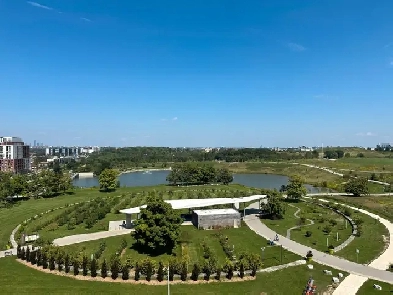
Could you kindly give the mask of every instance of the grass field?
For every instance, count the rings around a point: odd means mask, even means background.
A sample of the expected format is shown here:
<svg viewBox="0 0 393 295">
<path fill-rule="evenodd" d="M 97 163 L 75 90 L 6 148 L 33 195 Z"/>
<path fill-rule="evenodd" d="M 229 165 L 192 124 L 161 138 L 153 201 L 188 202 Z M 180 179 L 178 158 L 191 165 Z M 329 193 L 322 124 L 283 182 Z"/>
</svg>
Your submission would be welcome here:
<svg viewBox="0 0 393 295">
<path fill-rule="evenodd" d="M 241 252 L 254 253 L 261 256 L 261 246 L 266 248 L 263 259 L 264 267 L 268 267 L 284 263 L 288 263 L 302 258 L 297 255 L 292 253 L 278 247 L 268 247 L 267 246 L 268 242 L 248 228 L 244 223 L 243 226 L 237 229 L 207 230 L 199 230 L 192 226 L 182 226 L 182 233 L 176 251 L 176 256 L 181 256 L 183 251 L 189 255 L 191 264 L 197 262 L 204 262 L 202 245 L 204 242 L 208 245 L 220 264 L 223 265 L 226 259 L 225 254 L 216 235 L 218 232 L 228 237 L 230 245 L 234 245 L 234 251 L 237 258 Z M 115 253 L 119 246 L 122 239 L 125 238 L 127 242 L 127 250 L 121 258 L 124 261 L 128 256 L 133 261 L 138 261 L 146 257 L 146 254 L 140 253 L 135 249 L 134 240 L 129 234 L 124 236 L 120 236 L 99 240 L 86 242 L 62 247 L 69 253 L 84 253 L 89 257 L 97 250 L 101 241 L 105 240 L 107 246 L 101 257 L 100 262 L 104 259 L 108 259 Z M 171 255 L 164 254 L 151 258 L 157 261 L 167 262 Z M 282 263 L 281 262 L 281 250 L 283 255 Z"/>
<path fill-rule="evenodd" d="M 309 225 L 311 223 L 306 220 L 303 225 L 307 225 L 300 228 L 291 231 L 291 239 L 304 245 L 306 245 L 317 250 L 325 252 L 328 250 L 327 245 L 327 238 L 329 242 L 329 245 L 333 245 L 335 247 L 339 245 L 351 236 L 352 230 L 351 226 L 349 224 L 345 228 L 345 219 L 340 215 L 329 209 L 320 207 L 314 204 L 303 202 L 291 204 L 301 209 L 298 216 L 315 221 L 313 225 Z M 280 234 L 286 236 L 288 229 L 298 225 L 300 220 L 293 215 L 298 210 L 288 205 L 284 219 L 278 220 L 272 220 L 266 219 L 262 220 L 266 225 Z M 332 229 L 330 235 L 323 232 L 324 226 L 328 226 Z M 308 230 L 313 234 L 309 237 L 306 237 L 306 233 Z M 336 240 L 336 234 L 339 233 L 339 241 Z M 332 224 L 329 223 L 330 220 Z"/>
<path fill-rule="evenodd" d="M 0 259 L 0 269 L 5 270 L 0 277 L 0 283 L 3 294 L 117 294 L 147 294 L 151 295 L 160 294 L 167 294 L 167 286 L 153 286 L 126 284 L 97 282 L 81 281 L 70 278 L 47 274 L 27 267 L 15 261 L 14 258 Z M 328 267 L 318 265 L 314 263 L 314 269 L 310 270 L 304 265 L 290 268 L 270 273 L 265 273 L 257 274 L 257 279 L 253 281 L 249 281 L 234 283 L 216 283 L 193 285 L 171 285 L 170 290 L 172 295 L 195 294 L 223 295 L 234 294 L 259 295 L 264 292 L 270 295 L 295 294 L 301 294 L 310 276 L 312 276 L 319 292 L 325 291 L 331 283 L 331 276 L 323 275 L 323 269 L 332 270 L 333 274 L 337 274 L 337 271 Z"/>
<path fill-rule="evenodd" d="M 217 190 L 221 189 L 230 190 L 248 190 L 250 189 L 240 185 L 233 184 L 228 186 L 216 186 L 212 187 L 208 186 L 199 187 L 175 188 L 168 188 L 168 186 L 139 187 L 118 188 L 115 192 L 105 193 L 100 192 L 96 189 L 75 189 L 73 193 L 52 198 L 23 201 L 10 208 L 0 208 L 0 224 L 2 225 L 0 228 L 0 249 L 4 249 L 9 239 L 10 234 L 14 228 L 25 220 L 48 210 L 68 204 L 90 200 L 100 196 L 107 196 L 111 197 L 125 195 L 135 192 L 164 191 L 171 189 L 180 189 L 184 191 L 199 189 L 209 189 L 213 188 Z M 55 211 L 48 214 L 59 214 L 60 212 Z M 81 229 L 79 233 L 86 233 L 85 229 Z M 31 224 L 35 222 L 39 222 L 39 218 Z M 107 218 L 112 218 L 109 214 Z M 48 235 L 53 234 L 48 231 Z M 108 224 L 106 223 L 106 229 Z"/>
<path fill-rule="evenodd" d="M 379 294 L 377 295 L 392 294 L 393 292 L 393 285 L 387 283 L 375 281 L 373 280 L 367 280 L 359 290 L 358 289 L 357 295 L 374 295 Z M 374 288 L 373 285 L 375 284 L 380 285 L 382 288 L 382 290 L 380 291 Z"/>
<path fill-rule="evenodd" d="M 352 229 L 350 225 L 345 228 L 345 219 L 340 215 L 328 209 L 324 209 L 308 203 L 301 202 L 292 204 L 301 209 L 299 216 L 315 221 L 314 225 L 307 226 L 303 227 L 299 230 L 291 230 L 291 239 L 305 245 L 307 245 L 314 249 L 327 252 L 327 242 L 336 247 L 345 241 L 352 233 Z M 359 212 L 353 212 L 351 218 L 355 219 L 360 218 L 365 222 L 362 225 L 363 229 L 363 233 L 360 237 L 356 237 L 352 242 L 343 249 L 334 254 L 351 261 L 362 263 L 362 264 L 371 262 L 374 259 L 383 251 L 385 244 L 382 235 L 389 236 L 388 231 L 385 226 L 374 219 L 366 215 Z M 288 207 L 284 220 L 270 220 L 266 219 L 262 221 L 272 229 L 285 236 L 288 229 L 298 224 L 299 220 L 292 215 L 298 210 L 292 207 Z M 322 230 L 326 225 L 330 225 L 332 229 L 330 235 L 325 234 Z M 332 219 L 336 220 L 337 225 L 332 226 L 328 221 Z M 305 235 L 308 230 L 312 232 L 311 238 Z M 339 242 L 336 237 L 337 231 L 339 234 Z M 356 249 L 359 249 L 359 256 L 356 255 Z"/>
</svg>

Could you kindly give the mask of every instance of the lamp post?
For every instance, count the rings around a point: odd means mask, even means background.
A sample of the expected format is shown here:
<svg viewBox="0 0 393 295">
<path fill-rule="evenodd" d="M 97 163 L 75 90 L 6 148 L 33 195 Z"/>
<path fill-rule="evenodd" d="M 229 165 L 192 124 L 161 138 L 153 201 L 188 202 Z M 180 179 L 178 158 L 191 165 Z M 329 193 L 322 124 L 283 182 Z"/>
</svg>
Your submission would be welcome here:
<svg viewBox="0 0 393 295">
<path fill-rule="evenodd" d="M 358 264 L 359 249 L 356 249 L 357 261 Z"/>
<path fill-rule="evenodd" d="M 168 263 L 167 274 L 167 286 L 168 290 L 167 288 L 167 294 L 170 295 L 170 287 L 169 272 L 169 265 Z"/>
</svg>

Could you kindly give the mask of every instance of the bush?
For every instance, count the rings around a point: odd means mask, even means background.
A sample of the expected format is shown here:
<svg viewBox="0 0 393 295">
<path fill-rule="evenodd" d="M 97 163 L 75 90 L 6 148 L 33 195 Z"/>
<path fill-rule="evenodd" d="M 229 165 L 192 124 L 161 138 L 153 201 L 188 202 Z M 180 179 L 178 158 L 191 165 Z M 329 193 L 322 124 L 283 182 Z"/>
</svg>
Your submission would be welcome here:
<svg viewBox="0 0 393 295">
<path fill-rule="evenodd" d="M 25 253 L 25 260 L 28 262 L 30 262 L 30 249 L 28 245 Z"/>
<path fill-rule="evenodd" d="M 37 266 L 42 266 L 42 254 L 41 249 L 38 249 L 37 252 Z"/>
<path fill-rule="evenodd" d="M 118 257 L 114 257 L 111 262 L 111 268 L 110 266 L 111 274 L 111 278 L 114 280 L 118 278 L 118 276 L 120 268 L 120 259 L 119 261 Z"/>
<path fill-rule="evenodd" d="M 184 260 L 181 264 L 181 272 L 180 276 L 182 281 L 186 281 L 187 279 L 187 268 L 188 268 L 186 260 L 185 262 Z"/>
<path fill-rule="evenodd" d="M 198 263 L 195 263 L 193 266 L 192 274 L 191 275 L 191 279 L 195 281 L 197 281 L 199 276 L 201 272 L 201 269 Z"/>
<path fill-rule="evenodd" d="M 42 254 L 42 263 L 43 269 L 47 269 L 48 267 L 48 262 L 47 258 L 48 260 L 47 254 L 48 253 L 44 252 Z"/>
<path fill-rule="evenodd" d="M 211 274 L 215 272 L 217 267 L 217 261 L 215 257 L 211 256 L 205 263 L 203 267 L 203 271 L 205 274 L 205 280 L 208 281 L 209 281 Z"/>
<path fill-rule="evenodd" d="M 174 277 L 174 274 L 177 272 L 178 268 L 178 263 L 176 259 L 174 258 L 173 258 L 169 260 L 169 280 L 172 281 L 173 281 Z"/>
<path fill-rule="evenodd" d="M 337 225 L 337 221 L 334 219 L 330 219 L 329 222 L 331 226 L 336 226 Z"/>
<path fill-rule="evenodd" d="M 245 269 L 244 264 L 241 260 L 239 270 L 239 274 L 240 278 L 242 278 L 243 280 L 245 273 Z"/>
<path fill-rule="evenodd" d="M 69 273 L 70 269 L 70 257 L 68 253 L 67 253 L 64 259 L 64 261 L 65 273 Z"/>
<path fill-rule="evenodd" d="M 83 276 L 87 276 L 88 272 L 88 259 L 86 255 L 83 255 L 82 260 L 82 272 Z"/>
<path fill-rule="evenodd" d="M 216 269 L 216 274 L 215 278 L 216 280 L 220 280 L 221 278 L 221 274 L 222 270 L 221 266 L 218 266 Z"/>
<path fill-rule="evenodd" d="M 161 262 L 159 262 L 159 264 L 157 272 L 157 280 L 160 282 L 164 280 L 165 273 L 164 270 L 164 264 Z"/>
<path fill-rule="evenodd" d="M 138 263 L 136 263 L 135 268 L 135 275 L 134 277 L 135 281 L 139 281 L 140 277 L 140 271 Z"/>
<path fill-rule="evenodd" d="M 129 269 L 127 265 L 128 264 L 123 264 L 122 269 L 122 279 L 124 280 L 128 280 L 129 278 Z"/>
<path fill-rule="evenodd" d="M 36 256 L 37 252 L 35 251 L 31 251 L 30 254 L 30 261 L 32 265 L 35 265 L 36 263 Z"/>
<path fill-rule="evenodd" d="M 330 250 L 334 250 L 334 246 L 333 245 L 329 245 L 328 248 Z"/>
<path fill-rule="evenodd" d="M 150 281 L 152 276 L 155 274 L 155 262 L 150 259 L 151 258 L 145 258 L 147 259 L 143 259 L 139 264 L 138 263 L 141 274 L 145 276 L 147 281 Z"/>
<path fill-rule="evenodd" d="M 210 248 L 207 244 L 206 241 L 203 241 L 202 245 L 203 251 L 203 256 L 205 259 L 209 259 L 212 254 L 212 252 Z"/>
<path fill-rule="evenodd" d="M 96 277 L 97 275 L 97 260 L 94 258 L 93 258 L 90 265 L 90 269 L 91 277 Z"/>
<path fill-rule="evenodd" d="M 344 215 L 348 216 L 349 218 L 352 214 L 352 210 L 351 209 L 346 207 L 344 210 Z"/>
<path fill-rule="evenodd" d="M 18 243 L 17 250 L 17 258 L 19 258 L 20 260 L 21 256 L 21 247 Z"/>
<path fill-rule="evenodd" d="M 95 259 L 97 259 L 98 260 L 101 256 L 104 251 L 105 251 L 106 247 L 106 242 L 104 241 L 102 242 L 101 242 L 98 249 L 97 250 L 94 255 Z"/>
<path fill-rule="evenodd" d="M 63 269 L 64 259 L 64 252 L 61 250 L 59 250 L 57 254 L 57 258 L 58 270 L 60 273 Z"/>
<path fill-rule="evenodd" d="M 327 234 L 331 233 L 332 229 L 332 227 L 328 225 L 327 225 L 323 228 L 323 232 L 325 232 Z"/>
<path fill-rule="evenodd" d="M 101 270 L 101 276 L 102 278 L 106 278 L 107 276 L 107 264 L 105 258 L 103 262 L 102 261 Z"/>
<path fill-rule="evenodd" d="M 308 230 L 307 232 L 306 230 L 305 236 L 307 237 L 311 237 L 312 236 L 312 232 Z"/>
<path fill-rule="evenodd" d="M 55 270 L 55 257 L 54 253 L 50 253 L 49 256 L 49 270 L 51 270 L 51 271 Z"/>
<path fill-rule="evenodd" d="M 74 276 L 77 276 L 79 273 L 79 268 L 80 264 L 77 258 L 74 258 L 73 263 L 73 272 Z"/>
<path fill-rule="evenodd" d="M 234 266 L 233 262 L 227 259 L 225 265 L 224 263 L 223 271 L 227 273 L 227 279 L 232 279 L 234 270 Z"/>
</svg>

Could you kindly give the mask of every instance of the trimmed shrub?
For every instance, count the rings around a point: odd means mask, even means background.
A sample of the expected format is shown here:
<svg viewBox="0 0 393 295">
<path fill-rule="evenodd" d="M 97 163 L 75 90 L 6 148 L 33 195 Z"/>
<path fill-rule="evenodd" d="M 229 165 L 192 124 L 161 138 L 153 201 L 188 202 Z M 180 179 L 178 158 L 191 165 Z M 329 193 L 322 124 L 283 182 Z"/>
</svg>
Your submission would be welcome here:
<svg viewBox="0 0 393 295">
<path fill-rule="evenodd" d="M 37 252 L 35 251 L 31 251 L 30 254 L 30 261 L 32 265 L 35 265 L 37 261 Z"/>
<path fill-rule="evenodd" d="M 164 264 L 161 262 L 159 262 L 159 264 L 157 272 L 157 280 L 160 282 L 164 280 L 165 273 L 164 270 Z"/>
<path fill-rule="evenodd" d="M 37 266 L 42 266 L 42 254 L 41 249 L 38 249 L 36 255 L 36 262 Z"/>
<path fill-rule="evenodd" d="M 124 280 L 128 280 L 129 278 L 129 269 L 127 265 L 128 264 L 123 264 L 122 268 L 121 272 L 122 270 L 122 279 Z"/>
<path fill-rule="evenodd" d="M 107 276 L 107 264 L 105 258 L 103 262 L 102 261 L 101 270 L 101 276 L 102 278 L 106 278 Z"/>
<path fill-rule="evenodd" d="M 64 253 L 63 251 L 59 251 L 57 255 L 57 257 L 58 271 L 62 272 L 61 271 L 63 270 L 64 258 Z"/>
<path fill-rule="evenodd" d="M 88 272 L 88 259 L 86 255 L 83 255 L 82 260 L 82 274 L 83 276 L 87 276 Z"/>
<path fill-rule="evenodd" d="M 111 268 L 110 266 L 111 273 L 111 277 L 113 280 L 117 279 L 119 274 L 120 268 L 120 259 L 119 261 L 118 257 L 113 257 L 112 261 L 111 262 Z"/>
<path fill-rule="evenodd" d="M 48 253 L 44 252 L 42 254 L 42 263 L 43 269 L 47 269 L 48 267 L 48 259 L 47 254 Z"/>
<path fill-rule="evenodd" d="M 54 253 L 50 253 L 49 256 L 49 270 L 53 271 L 54 269 L 55 271 L 55 258 Z"/>
<path fill-rule="evenodd" d="M 91 277 L 96 277 L 97 275 L 97 261 L 93 256 L 93 258 L 90 265 L 90 269 Z"/>
<path fill-rule="evenodd" d="M 312 232 L 308 230 L 307 232 L 306 230 L 305 236 L 307 237 L 311 237 L 312 236 Z"/>
<path fill-rule="evenodd" d="M 135 268 L 135 274 L 134 279 L 135 281 L 139 281 L 140 277 L 140 271 L 138 263 L 136 263 Z"/>
<path fill-rule="evenodd" d="M 245 274 L 245 269 L 244 264 L 241 260 L 239 268 L 239 277 L 243 279 Z"/>
<path fill-rule="evenodd" d="M 188 266 L 186 261 L 183 261 L 181 264 L 181 270 L 180 277 L 182 281 L 186 281 L 187 279 L 187 270 Z"/>
<path fill-rule="evenodd" d="M 70 258 L 68 253 L 67 253 L 64 260 L 65 273 L 69 273 L 70 269 Z"/>
<path fill-rule="evenodd" d="M 21 259 L 21 247 L 18 243 L 17 250 L 17 258 Z"/>
<path fill-rule="evenodd" d="M 73 272 L 74 276 L 80 275 L 79 274 L 79 270 L 80 264 L 78 259 L 76 258 L 74 258 L 73 263 Z"/>
<path fill-rule="evenodd" d="M 22 257 L 19 257 L 23 260 L 26 260 L 26 253 L 24 248 L 22 248 L 20 256 Z"/>
<path fill-rule="evenodd" d="M 216 269 L 216 273 L 215 278 L 216 280 L 220 280 L 221 278 L 221 274 L 222 270 L 221 266 L 218 266 Z"/>
<path fill-rule="evenodd" d="M 195 263 L 193 266 L 193 268 L 191 278 L 192 280 L 197 281 L 199 276 L 201 273 L 201 269 L 198 263 Z"/>
<path fill-rule="evenodd" d="M 30 249 L 28 245 L 25 253 L 25 258 L 27 262 L 30 262 Z"/>
</svg>

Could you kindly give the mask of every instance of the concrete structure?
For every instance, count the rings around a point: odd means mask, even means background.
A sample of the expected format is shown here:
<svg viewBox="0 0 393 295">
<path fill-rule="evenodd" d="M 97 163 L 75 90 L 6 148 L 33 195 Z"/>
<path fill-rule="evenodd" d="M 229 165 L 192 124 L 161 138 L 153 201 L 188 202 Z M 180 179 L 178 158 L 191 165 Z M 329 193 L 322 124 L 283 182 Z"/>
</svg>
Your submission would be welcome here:
<svg viewBox="0 0 393 295">
<path fill-rule="evenodd" d="M 3 171 L 17 173 L 25 173 L 30 171 L 30 147 L 24 143 L 20 137 L 0 137 L 0 171 Z"/>
<path fill-rule="evenodd" d="M 99 151 L 101 149 L 98 147 L 65 147 L 63 146 L 59 147 L 55 147 L 51 146 L 46 148 L 45 153 L 48 156 L 69 157 L 76 157 L 83 154 L 88 154 Z"/>
<path fill-rule="evenodd" d="M 237 210 L 233 209 L 212 209 L 208 210 L 194 210 L 192 216 L 192 221 L 193 225 L 200 229 L 211 229 L 217 227 L 233 227 L 238 228 L 241 224 L 241 214 Z"/>
<path fill-rule="evenodd" d="M 248 202 L 253 201 L 266 199 L 268 195 L 253 195 L 253 196 L 237 198 L 220 198 L 198 199 L 190 199 L 168 200 L 164 201 L 171 204 L 173 209 L 183 209 L 200 208 L 212 206 L 217 205 L 232 204 L 237 209 L 239 209 L 239 204 Z M 146 208 L 146 204 L 142 206 L 125 209 L 120 210 L 120 213 L 126 214 L 126 228 L 132 228 L 131 218 L 131 214 L 139 214 L 141 209 Z"/>
</svg>

